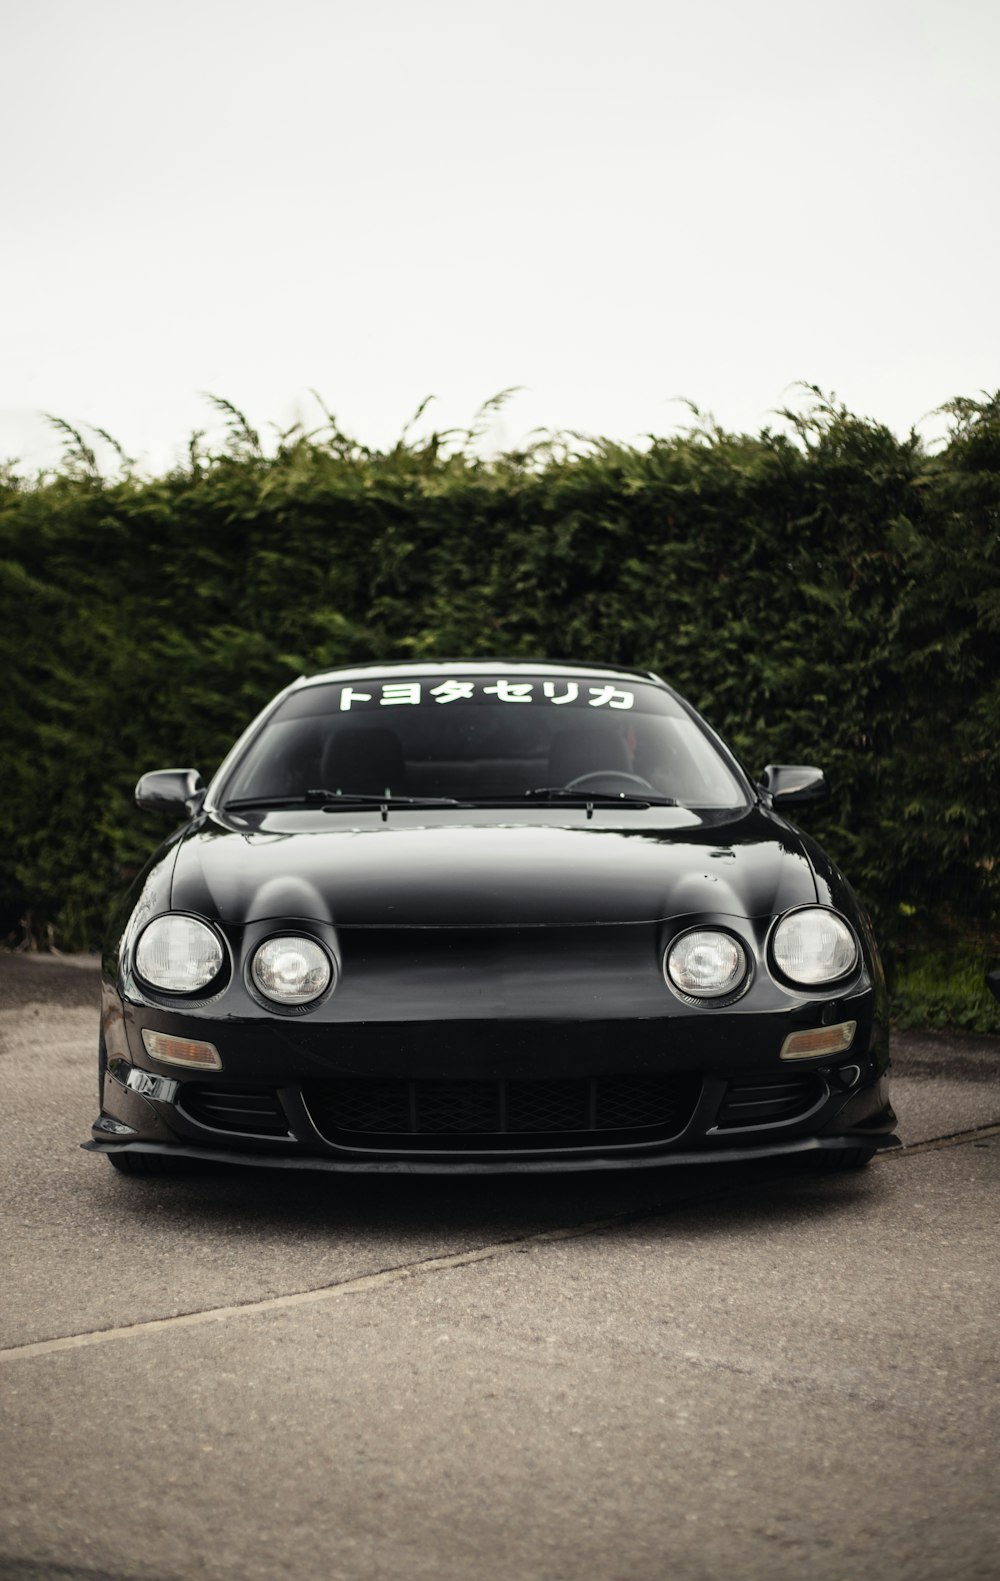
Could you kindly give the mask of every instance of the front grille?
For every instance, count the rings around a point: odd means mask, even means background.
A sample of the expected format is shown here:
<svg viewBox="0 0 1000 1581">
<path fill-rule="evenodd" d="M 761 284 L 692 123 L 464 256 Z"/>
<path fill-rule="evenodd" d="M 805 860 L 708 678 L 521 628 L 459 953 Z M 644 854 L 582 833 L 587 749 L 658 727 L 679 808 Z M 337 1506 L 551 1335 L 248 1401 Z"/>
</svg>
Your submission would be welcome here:
<svg viewBox="0 0 1000 1581">
<path fill-rule="evenodd" d="M 624 1076 L 527 1081 L 341 1079 L 307 1086 L 303 1094 L 316 1127 L 328 1141 L 354 1147 L 430 1148 L 463 1146 L 472 1151 L 531 1146 L 594 1146 L 604 1141 L 620 1145 L 632 1140 L 647 1141 L 676 1135 L 687 1123 L 700 1093 L 701 1079 L 688 1075 L 647 1074 Z"/>
<path fill-rule="evenodd" d="M 177 1103 L 182 1112 L 197 1123 L 214 1129 L 244 1135 L 289 1136 L 289 1127 L 274 1088 L 251 1086 L 219 1086 L 200 1084 L 184 1084 Z"/>
<path fill-rule="evenodd" d="M 820 1077 L 811 1072 L 776 1078 L 772 1075 L 749 1076 L 732 1079 L 729 1083 L 716 1123 L 717 1129 L 733 1129 L 769 1125 L 799 1118 L 813 1109 L 825 1094 L 826 1089 Z"/>
</svg>

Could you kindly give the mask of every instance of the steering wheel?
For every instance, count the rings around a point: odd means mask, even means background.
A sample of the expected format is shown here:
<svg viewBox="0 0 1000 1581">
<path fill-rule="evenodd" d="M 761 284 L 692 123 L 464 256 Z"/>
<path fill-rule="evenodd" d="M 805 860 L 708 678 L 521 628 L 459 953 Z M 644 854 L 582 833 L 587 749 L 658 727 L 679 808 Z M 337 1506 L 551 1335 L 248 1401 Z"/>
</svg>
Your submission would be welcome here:
<svg viewBox="0 0 1000 1581">
<path fill-rule="evenodd" d="M 592 783 L 599 781 L 603 782 L 610 781 L 625 782 L 625 789 L 639 789 L 655 793 L 655 789 L 649 781 L 638 775 L 624 771 L 609 770 L 605 771 L 594 771 L 583 774 L 567 782 L 564 788 L 568 790 L 583 790 L 590 787 L 596 790 L 602 788 Z M 613 790 L 606 794 L 614 794 Z"/>
</svg>

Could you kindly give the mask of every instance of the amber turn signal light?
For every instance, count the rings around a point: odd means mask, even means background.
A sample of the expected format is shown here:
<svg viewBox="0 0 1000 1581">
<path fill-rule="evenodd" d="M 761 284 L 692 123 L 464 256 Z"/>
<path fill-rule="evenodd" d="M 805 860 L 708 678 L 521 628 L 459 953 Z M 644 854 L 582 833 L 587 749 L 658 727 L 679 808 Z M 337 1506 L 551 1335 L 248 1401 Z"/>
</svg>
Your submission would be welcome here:
<svg viewBox="0 0 1000 1581">
<path fill-rule="evenodd" d="M 781 1060 L 792 1060 L 844 1053 L 852 1046 L 858 1023 L 853 1020 L 833 1026 L 794 1032 L 785 1039 L 780 1052 Z"/>
<path fill-rule="evenodd" d="M 199 1067 L 203 1069 L 222 1070 L 222 1062 L 217 1050 L 212 1043 L 174 1037 L 148 1029 L 142 1029 L 142 1040 L 147 1052 L 157 1060 L 175 1065 Z"/>
</svg>

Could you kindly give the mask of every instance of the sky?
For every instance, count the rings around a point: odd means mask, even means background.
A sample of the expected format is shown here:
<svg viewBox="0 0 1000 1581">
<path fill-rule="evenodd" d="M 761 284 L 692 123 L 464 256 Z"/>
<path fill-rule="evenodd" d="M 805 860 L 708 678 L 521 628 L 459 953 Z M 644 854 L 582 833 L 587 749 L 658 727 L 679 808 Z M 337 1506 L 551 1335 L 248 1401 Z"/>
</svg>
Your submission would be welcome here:
<svg viewBox="0 0 1000 1581">
<path fill-rule="evenodd" d="M 942 402 L 1000 386 L 1000 6 L 989 0 L 275 0 L 7 0 L 0 29 L 6 70 L 0 109 L 0 456 L 29 474 L 57 462 L 61 442 L 43 414 L 109 430 L 147 472 L 172 466 L 194 430 L 220 428 L 205 391 L 227 397 L 266 432 L 323 421 L 315 390 L 346 432 L 375 447 L 392 445 L 426 396 L 434 399 L 412 433 L 468 426 L 485 399 L 516 386 L 483 438 L 488 448 L 517 446 L 535 429 L 569 430 L 636 442 L 686 426 L 691 401 L 728 429 L 757 432 L 809 382 L 899 432 L 943 433 Z"/>
</svg>

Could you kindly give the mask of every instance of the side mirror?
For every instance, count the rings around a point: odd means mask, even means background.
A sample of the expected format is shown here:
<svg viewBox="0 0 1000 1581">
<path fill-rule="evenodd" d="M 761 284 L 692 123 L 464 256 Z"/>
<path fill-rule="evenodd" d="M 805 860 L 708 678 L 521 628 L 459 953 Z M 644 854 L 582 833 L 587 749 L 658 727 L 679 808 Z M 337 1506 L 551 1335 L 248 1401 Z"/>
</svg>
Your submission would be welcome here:
<svg viewBox="0 0 1000 1581">
<path fill-rule="evenodd" d="M 139 807 L 150 811 L 168 813 L 174 816 L 190 819 L 200 810 L 206 792 L 200 773 L 194 769 L 166 769 L 147 773 L 141 777 L 135 788 L 135 801 Z"/>
<path fill-rule="evenodd" d="M 829 788 L 823 771 L 817 767 L 802 765 L 771 765 L 766 766 L 759 778 L 760 787 L 768 793 L 774 806 L 787 806 L 824 799 L 828 794 Z"/>
<path fill-rule="evenodd" d="M 994 970 L 986 974 L 985 979 L 987 985 L 995 997 L 1000 1001 L 1000 970 Z"/>
</svg>

